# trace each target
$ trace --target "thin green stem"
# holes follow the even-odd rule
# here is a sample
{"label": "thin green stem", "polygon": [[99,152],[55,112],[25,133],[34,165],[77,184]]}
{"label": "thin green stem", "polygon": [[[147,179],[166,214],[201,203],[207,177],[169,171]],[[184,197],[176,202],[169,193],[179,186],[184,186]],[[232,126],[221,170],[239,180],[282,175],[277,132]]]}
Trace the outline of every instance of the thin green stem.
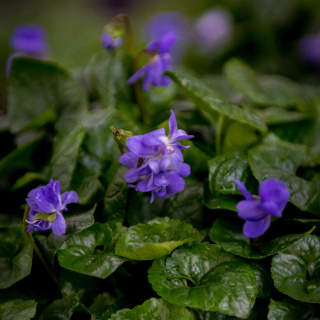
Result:
{"label": "thin green stem", "polygon": [[[59,284],[57,279],[55,275],[53,273],[50,267],[48,266],[46,261],[42,254],[35,243],[31,233],[25,233],[25,235],[28,241],[38,256],[40,260],[49,274],[53,280],[57,285]],[[23,218],[23,222],[24,230],[26,230],[28,226],[27,222],[25,221],[28,219],[28,215],[30,210],[30,208],[28,205],[25,210]]]}
{"label": "thin green stem", "polygon": [[224,121],[224,115],[220,114],[218,120],[216,127],[216,150],[217,154],[221,154],[222,152],[222,132]]}
{"label": "thin green stem", "polygon": [[[138,105],[140,117],[141,122],[143,123],[144,121],[144,116],[142,98],[142,89],[141,80],[138,80],[134,85],[135,96],[137,105]],[[138,71],[139,67],[139,59],[142,54],[145,53],[145,49],[141,49],[137,54],[134,59],[134,74]]]}
{"label": "thin green stem", "polygon": [[134,56],[134,43],[132,30],[130,20],[128,16],[124,14],[120,14],[116,16],[115,19],[120,20],[124,23],[125,32],[126,36],[126,42],[128,53],[133,56]]}

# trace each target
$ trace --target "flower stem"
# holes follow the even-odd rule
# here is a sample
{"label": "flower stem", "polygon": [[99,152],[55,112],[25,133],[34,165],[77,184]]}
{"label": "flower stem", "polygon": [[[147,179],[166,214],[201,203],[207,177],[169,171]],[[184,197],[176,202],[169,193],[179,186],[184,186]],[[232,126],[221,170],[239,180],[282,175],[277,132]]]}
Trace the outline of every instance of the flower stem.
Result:
{"label": "flower stem", "polygon": [[133,35],[130,20],[128,16],[124,14],[119,14],[113,19],[117,20],[121,20],[124,24],[126,37],[126,42],[128,53],[133,56],[134,54],[134,46]]}
{"label": "flower stem", "polygon": [[252,251],[256,252],[260,252],[261,243],[260,242],[260,237],[256,237],[258,238],[250,238],[250,246],[252,250]]}
{"label": "flower stem", "polygon": [[[55,275],[53,273],[50,267],[48,266],[46,261],[42,254],[35,243],[31,233],[25,233],[25,235],[28,241],[38,256],[40,260],[49,274],[53,280],[57,285],[59,284],[57,279]],[[23,226],[25,231],[27,229],[28,225],[26,221],[28,219],[28,215],[31,207],[27,206],[24,213],[23,220]]]}
{"label": "flower stem", "polygon": [[[141,123],[142,122],[143,124],[144,120],[144,116],[142,98],[142,89],[141,80],[138,80],[134,85],[135,96],[137,105],[138,105]],[[141,49],[137,54],[134,59],[134,63],[133,68],[134,68],[133,72],[134,74],[138,71],[139,67],[139,59],[142,54],[145,53],[145,49]]]}
{"label": "flower stem", "polygon": [[222,150],[222,132],[224,121],[224,115],[220,114],[218,120],[216,127],[216,152],[217,154],[221,154]]}

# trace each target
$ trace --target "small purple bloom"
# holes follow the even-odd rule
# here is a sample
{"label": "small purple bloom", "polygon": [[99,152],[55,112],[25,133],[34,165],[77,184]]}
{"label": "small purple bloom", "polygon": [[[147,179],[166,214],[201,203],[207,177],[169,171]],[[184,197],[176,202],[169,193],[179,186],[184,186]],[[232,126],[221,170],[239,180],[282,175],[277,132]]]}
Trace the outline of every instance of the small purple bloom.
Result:
{"label": "small purple bloom", "polygon": [[301,38],[298,43],[298,49],[300,53],[300,54],[306,62],[313,66],[318,67],[320,68],[320,31],[318,34],[312,35],[307,35]]}
{"label": "small purple bloom", "polygon": [[10,39],[10,46],[14,51],[14,53],[10,55],[7,62],[6,72],[7,78],[10,72],[11,64],[13,58],[19,56],[33,57],[39,59],[47,59],[47,53],[50,49],[46,39],[46,35],[44,30],[41,26],[37,25],[19,25],[13,32]]}
{"label": "small purple bloom", "polygon": [[259,189],[259,197],[255,197],[249,192],[247,190],[244,184],[238,180],[235,181],[238,188],[246,199],[247,200],[240,201],[237,206],[238,216],[246,221],[243,228],[243,234],[250,238],[255,238],[260,236],[266,232],[270,225],[271,221],[271,216],[277,217],[281,217],[282,212],[289,200],[290,194],[284,182],[277,179],[267,179],[260,184]]}
{"label": "small purple bloom", "polygon": [[[174,194],[183,191],[184,187],[184,182],[183,178],[190,175],[190,165],[183,163],[184,159],[181,150],[189,148],[180,144],[177,140],[190,139],[195,136],[189,135],[184,131],[177,128],[177,124],[174,112],[171,109],[171,115],[169,121],[169,135],[167,136],[164,129],[155,130],[146,134],[129,137],[126,143],[128,151],[121,156],[119,160],[122,164],[130,168],[130,169],[124,176],[130,186],[141,192],[152,192],[151,203],[155,197],[167,198]],[[141,160],[141,166],[138,167],[139,157]]]}
{"label": "small purple bloom", "polygon": [[114,38],[111,34],[103,33],[102,32],[101,38],[101,42],[103,46],[106,50],[110,50],[115,49],[121,46],[123,41],[123,38],[121,37]]}
{"label": "small purple bloom", "polygon": [[[72,203],[78,202],[78,194],[74,191],[70,191],[60,194],[60,181],[54,182],[52,178],[47,186],[39,187],[30,191],[26,200],[30,208],[27,223],[28,221],[29,225],[26,232],[28,233],[33,230],[38,231],[43,231],[47,230],[51,227],[52,230],[55,235],[61,235],[65,233],[66,229],[66,225],[65,220],[62,214],[62,211],[67,211],[66,205]],[[38,213],[55,214],[55,218],[52,222],[45,219],[34,219]]]}
{"label": "small purple bloom", "polygon": [[156,86],[168,86],[171,82],[170,78],[162,74],[164,71],[171,70],[171,57],[169,53],[170,50],[177,38],[172,32],[164,35],[160,38],[152,41],[146,46],[146,52],[150,53],[151,57],[150,62],[144,66],[133,75],[129,78],[128,83],[132,84],[138,81],[142,77],[144,77],[143,82],[143,90],[147,91],[151,85]]}

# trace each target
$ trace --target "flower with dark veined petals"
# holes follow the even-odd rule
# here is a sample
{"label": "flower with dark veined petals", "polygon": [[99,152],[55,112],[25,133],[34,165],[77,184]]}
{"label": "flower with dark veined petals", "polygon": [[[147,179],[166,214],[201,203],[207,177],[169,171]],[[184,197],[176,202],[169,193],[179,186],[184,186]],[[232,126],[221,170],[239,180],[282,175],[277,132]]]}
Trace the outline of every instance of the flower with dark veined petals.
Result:
{"label": "flower with dark veined petals", "polygon": [[60,181],[54,182],[52,178],[47,186],[39,187],[30,191],[26,200],[30,208],[27,223],[28,221],[29,225],[26,232],[28,233],[33,230],[38,231],[44,231],[49,229],[50,227],[55,235],[61,235],[65,233],[66,229],[66,225],[65,220],[62,214],[62,211],[67,211],[66,205],[72,203],[78,202],[78,194],[74,191],[70,191],[60,194]]}
{"label": "flower with dark veined petals", "polygon": [[103,33],[102,32],[101,38],[101,42],[103,46],[106,50],[110,50],[115,49],[121,46],[123,41],[123,38],[121,37],[114,38],[111,34]]}
{"label": "flower with dark veined petals", "polygon": [[160,38],[152,41],[147,45],[145,50],[150,53],[151,57],[150,62],[144,66],[133,75],[129,78],[128,83],[132,84],[138,81],[142,77],[144,78],[142,87],[144,91],[147,91],[151,85],[156,86],[167,86],[171,83],[171,79],[163,74],[164,71],[171,70],[171,57],[169,53],[170,50],[177,38],[172,32],[166,34]]}
{"label": "flower with dark veined petals", "polygon": [[15,52],[10,55],[7,62],[6,71],[6,76],[8,77],[10,72],[12,59],[19,56],[33,57],[39,59],[47,59],[47,53],[50,49],[46,39],[46,35],[44,30],[41,26],[37,25],[19,25],[13,32],[10,39],[10,46]]}
{"label": "flower with dark veined petals", "polygon": [[283,211],[289,200],[290,194],[284,182],[277,179],[268,179],[260,183],[259,188],[259,197],[252,195],[241,181],[237,180],[235,181],[238,188],[246,199],[247,200],[240,201],[237,206],[238,216],[246,221],[243,228],[243,234],[250,238],[255,238],[260,236],[266,232],[270,225],[271,221],[271,216],[277,217],[281,217]]}

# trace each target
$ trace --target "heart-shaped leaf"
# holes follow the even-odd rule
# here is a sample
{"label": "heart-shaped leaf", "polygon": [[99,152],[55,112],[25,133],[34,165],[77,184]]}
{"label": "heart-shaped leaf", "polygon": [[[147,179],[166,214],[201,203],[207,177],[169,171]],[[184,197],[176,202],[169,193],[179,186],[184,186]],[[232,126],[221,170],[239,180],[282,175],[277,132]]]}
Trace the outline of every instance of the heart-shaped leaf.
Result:
{"label": "heart-shaped leaf", "polygon": [[63,244],[58,251],[58,258],[61,266],[67,269],[100,278],[106,278],[116,270],[121,264],[127,260],[114,254],[110,249],[110,245],[113,241],[114,234],[107,224],[94,223],[92,226],[74,235]]}
{"label": "heart-shaped leaf", "polygon": [[3,320],[29,320],[33,318],[35,316],[37,303],[35,301],[31,300],[26,300],[28,301],[14,302],[8,302],[0,305],[0,319]]}
{"label": "heart-shaped leaf", "polygon": [[246,264],[232,254],[227,253],[216,245],[205,243],[200,244],[196,243],[188,247],[184,246],[174,251],[171,257],[163,257],[154,261],[149,271],[149,281],[156,292],[164,299],[175,304],[191,308],[209,311],[217,311],[229,315],[233,315],[242,318],[248,317],[254,304],[257,293],[256,279],[254,271]]}
{"label": "heart-shaped leaf", "polygon": [[137,306],[131,310],[129,309],[120,310],[115,314],[110,317],[102,317],[102,320],[130,320],[147,319],[176,320],[194,320],[193,316],[187,309],[170,303],[164,300],[160,299],[151,298],[143,303],[141,306]]}
{"label": "heart-shaped leaf", "polygon": [[30,244],[29,244],[25,235],[25,232],[22,226],[12,226],[0,232],[0,271],[1,269],[0,278],[0,288],[2,289],[10,287],[11,285],[24,278],[30,273],[32,264],[33,250]]}
{"label": "heart-shaped leaf", "polygon": [[271,241],[264,242],[264,238],[261,238],[261,247],[259,252],[252,250],[250,244],[250,239],[243,234],[242,230],[243,220],[233,215],[229,215],[216,219],[210,231],[210,239],[225,250],[242,257],[252,259],[262,259],[275,254],[285,249],[292,244],[313,231],[312,229],[306,233],[286,235],[275,239]]}
{"label": "heart-shaped leaf", "polygon": [[187,242],[196,241],[200,236],[199,232],[190,225],[182,221],[176,220],[171,220],[167,217],[162,218],[157,218],[145,224],[138,224],[129,228],[119,239],[116,244],[116,254],[134,260],[152,260],[171,253],[176,248]]}
{"label": "heart-shaped leaf", "polygon": [[297,300],[310,303],[320,303],[320,238],[314,235],[308,235],[273,257],[271,271],[275,287],[280,291]]}

